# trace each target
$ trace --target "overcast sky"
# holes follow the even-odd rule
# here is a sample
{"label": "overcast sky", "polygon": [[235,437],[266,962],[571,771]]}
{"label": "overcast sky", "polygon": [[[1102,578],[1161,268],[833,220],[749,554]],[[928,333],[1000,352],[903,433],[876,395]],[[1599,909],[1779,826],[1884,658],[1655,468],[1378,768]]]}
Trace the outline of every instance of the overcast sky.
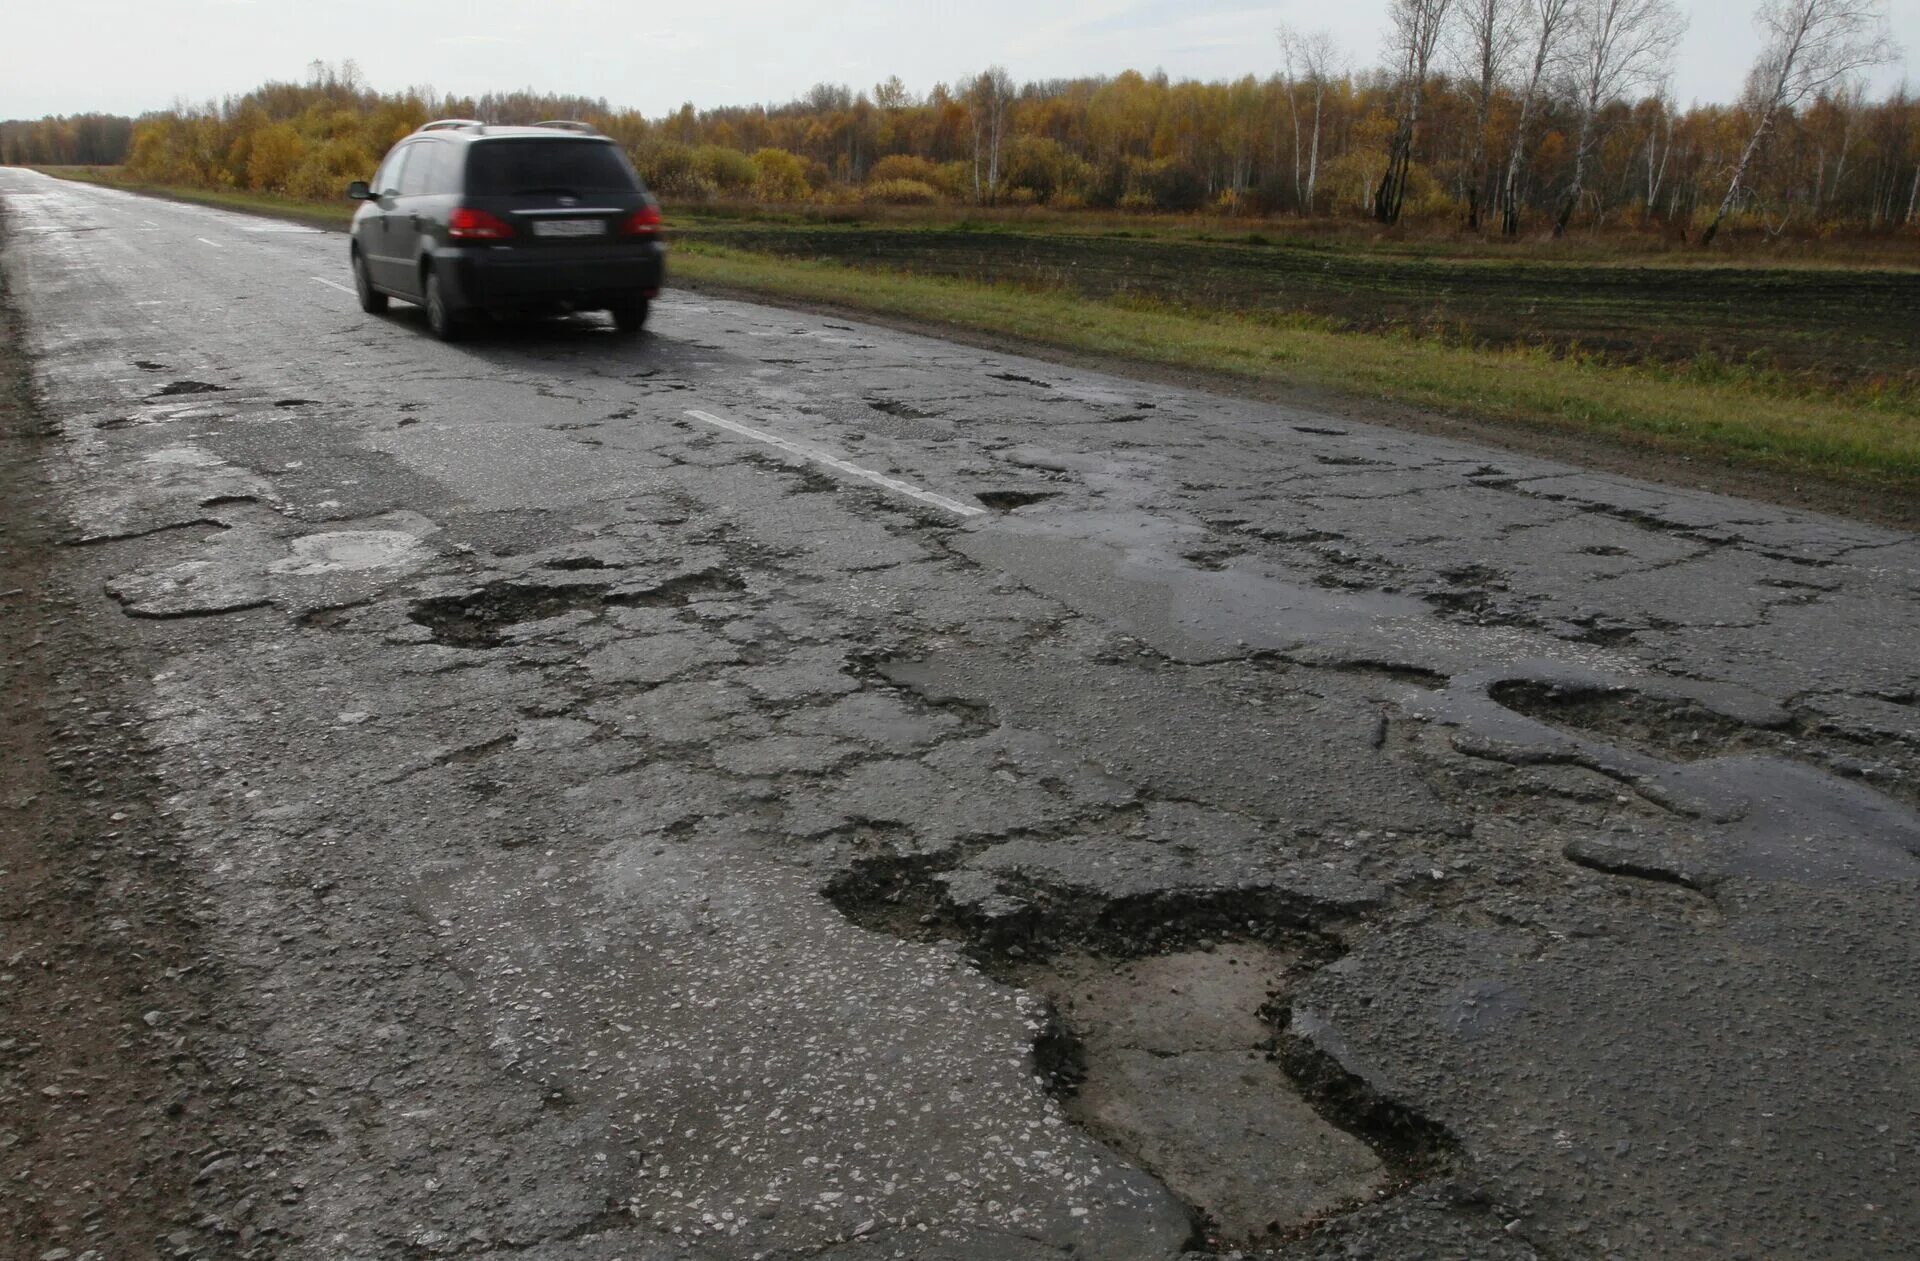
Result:
{"label": "overcast sky", "polygon": [[[377,89],[422,85],[461,94],[528,86],[600,97],[659,116],[690,100],[700,107],[789,100],[820,80],[863,88],[896,73],[916,92],[996,61],[1018,80],[1114,73],[1129,68],[1207,79],[1269,74],[1277,67],[1276,26],[1330,29],[1357,66],[1379,62],[1384,0],[981,0],[935,4],[924,0],[716,0],[689,4],[615,0],[64,0],[19,2],[0,23],[0,118],[94,111],[132,113],[244,91],[267,79],[300,79],[309,61],[354,59]],[[1733,99],[1759,42],[1750,22],[1753,0],[1681,0],[1692,27],[1676,53],[1674,90],[1681,103]],[[1920,0],[1888,0],[1896,37],[1908,51],[1902,61],[1875,77],[1880,89],[1910,78],[1920,88]]]}

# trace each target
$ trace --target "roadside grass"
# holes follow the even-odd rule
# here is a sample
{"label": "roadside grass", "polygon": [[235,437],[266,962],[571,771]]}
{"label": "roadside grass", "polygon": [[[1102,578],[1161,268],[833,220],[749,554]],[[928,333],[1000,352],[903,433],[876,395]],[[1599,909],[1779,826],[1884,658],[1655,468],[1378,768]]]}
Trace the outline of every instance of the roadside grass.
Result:
{"label": "roadside grass", "polygon": [[1312,317],[1199,311],[1134,300],[1090,300],[1067,291],[902,274],[827,262],[779,258],[693,241],[681,243],[674,255],[675,273],[696,283],[1022,338],[1037,343],[1148,364],[1324,390],[1529,427],[1598,436],[1662,455],[1732,463],[1860,486],[1913,491],[1920,486],[1920,400],[1905,391],[1843,395],[1815,391],[1757,370],[1617,365],[1574,353],[1455,344],[1432,336],[1341,332]]}

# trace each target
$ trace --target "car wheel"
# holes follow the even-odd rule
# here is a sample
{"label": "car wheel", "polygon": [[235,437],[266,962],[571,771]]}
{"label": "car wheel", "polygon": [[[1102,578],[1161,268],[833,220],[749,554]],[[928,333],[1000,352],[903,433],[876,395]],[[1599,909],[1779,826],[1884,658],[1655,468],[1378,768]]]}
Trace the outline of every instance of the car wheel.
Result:
{"label": "car wheel", "polygon": [[386,312],[389,306],[388,296],[375,290],[368,274],[365,260],[357,250],[352,253],[352,266],[356,291],[361,309],[368,314],[380,314]]}
{"label": "car wheel", "polygon": [[624,334],[634,334],[642,330],[647,322],[650,308],[650,301],[644,297],[634,297],[623,300],[612,307],[611,312],[617,330]]}
{"label": "car wheel", "polygon": [[458,340],[461,334],[461,328],[446,298],[442,284],[437,273],[430,271],[427,276],[425,290],[425,304],[429,329],[440,340],[450,342]]}

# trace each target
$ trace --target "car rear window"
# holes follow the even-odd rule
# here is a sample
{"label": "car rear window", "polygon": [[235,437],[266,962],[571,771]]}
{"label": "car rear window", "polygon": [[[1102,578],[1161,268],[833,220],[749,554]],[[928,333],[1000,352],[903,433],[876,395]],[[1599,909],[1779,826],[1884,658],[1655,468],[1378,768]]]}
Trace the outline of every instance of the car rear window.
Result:
{"label": "car rear window", "polygon": [[497,196],[546,193],[575,195],[596,192],[639,192],[639,181],[616,146],[605,141],[556,139],[505,139],[471,144],[467,168],[467,190],[473,196]]}

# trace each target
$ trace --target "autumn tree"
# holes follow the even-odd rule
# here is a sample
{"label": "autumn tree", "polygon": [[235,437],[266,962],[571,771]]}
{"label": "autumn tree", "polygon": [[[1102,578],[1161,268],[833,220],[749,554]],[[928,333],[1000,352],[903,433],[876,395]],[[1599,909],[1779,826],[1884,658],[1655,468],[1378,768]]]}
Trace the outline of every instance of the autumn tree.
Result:
{"label": "autumn tree", "polygon": [[1670,0],[1575,0],[1568,49],[1570,95],[1577,119],[1574,165],[1555,227],[1556,238],[1565,231],[1584,194],[1603,107],[1663,79],[1673,51],[1688,25]]}
{"label": "autumn tree", "polygon": [[974,197],[977,202],[991,203],[996,199],[1000,173],[1000,159],[1009,112],[1014,99],[1014,86],[1007,70],[993,65],[970,81],[964,96],[973,138],[973,169]]}
{"label": "autumn tree", "polygon": [[1465,176],[1466,222],[1470,231],[1480,228],[1480,214],[1489,179],[1488,133],[1496,92],[1504,80],[1523,35],[1520,20],[1521,0],[1460,0],[1452,33],[1453,57],[1472,103],[1473,119]]}
{"label": "autumn tree", "polygon": [[1521,178],[1530,139],[1532,125],[1551,75],[1556,74],[1564,54],[1564,42],[1577,0],[1523,0],[1525,11],[1522,19],[1527,41],[1532,50],[1525,82],[1521,90],[1517,117],[1500,194],[1502,233],[1510,237],[1518,235],[1521,203]]}
{"label": "autumn tree", "polygon": [[1884,0],[1765,0],[1754,18],[1765,42],[1748,80],[1746,103],[1756,123],[1734,170],[1726,193],[1701,238],[1702,246],[1711,244],[1723,220],[1735,205],[1753,162],[1781,116],[1864,69],[1892,58],[1893,48],[1888,34]]}
{"label": "autumn tree", "polygon": [[1374,197],[1374,217],[1383,224],[1397,224],[1403,210],[1428,73],[1452,0],[1389,0],[1389,47],[1399,68],[1401,104],[1387,165]]}
{"label": "autumn tree", "polygon": [[[1336,75],[1340,53],[1333,36],[1327,31],[1302,32],[1290,27],[1282,27],[1279,32],[1293,135],[1293,178],[1299,213],[1312,215],[1319,171],[1324,107],[1329,86]],[[1300,113],[1297,92],[1302,87],[1311,103],[1312,116],[1304,183],[1302,179],[1302,141]]]}

